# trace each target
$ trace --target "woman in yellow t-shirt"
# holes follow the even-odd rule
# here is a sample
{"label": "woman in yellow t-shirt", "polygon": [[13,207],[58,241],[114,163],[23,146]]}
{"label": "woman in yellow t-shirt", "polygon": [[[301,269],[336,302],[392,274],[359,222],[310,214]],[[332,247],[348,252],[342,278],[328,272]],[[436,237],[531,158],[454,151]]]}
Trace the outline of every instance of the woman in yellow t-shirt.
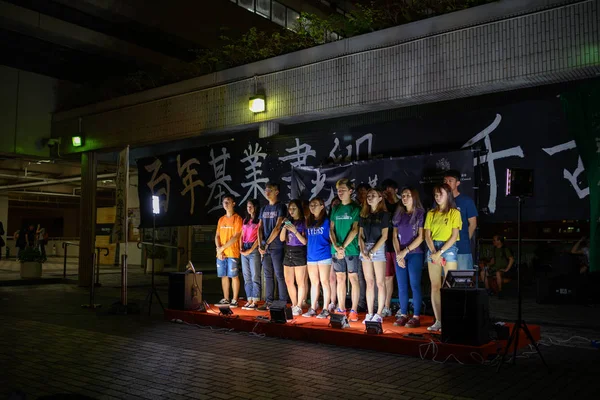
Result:
{"label": "woman in yellow t-shirt", "polygon": [[445,276],[448,271],[457,269],[457,247],[456,243],[459,239],[459,232],[462,227],[462,221],[460,212],[456,207],[451,188],[446,183],[434,186],[434,195],[436,207],[427,213],[424,225],[425,240],[428,248],[427,253],[428,268],[431,284],[431,300],[436,320],[432,326],[428,327],[429,331],[437,332],[441,331],[441,284],[442,268]]}

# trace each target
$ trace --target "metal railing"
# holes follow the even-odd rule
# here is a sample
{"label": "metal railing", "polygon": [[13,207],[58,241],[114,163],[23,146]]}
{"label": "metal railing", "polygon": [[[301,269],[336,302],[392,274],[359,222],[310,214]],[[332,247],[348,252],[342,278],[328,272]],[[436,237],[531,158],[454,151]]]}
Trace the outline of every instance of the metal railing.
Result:
{"label": "metal railing", "polygon": [[154,246],[159,247],[177,249],[180,254],[181,255],[185,254],[185,249],[184,247],[180,247],[169,245],[160,244],[156,243],[148,242],[139,241],[141,242],[137,242],[137,245],[138,249],[142,249],[142,245]]}
{"label": "metal railing", "polygon": [[63,279],[66,279],[67,258],[68,248],[70,246],[75,246],[79,247],[78,243],[69,242],[65,241],[66,242],[62,242],[61,246],[64,251],[64,255],[63,272]]}
{"label": "metal railing", "polygon": [[95,247],[96,253],[96,264],[95,269],[96,267],[96,279],[95,286],[101,286],[100,281],[100,252],[104,250],[104,256],[108,256],[110,254],[110,250],[108,248],[104,247]]}
{"label": "metal railing", "polygon": [[[105,247],[95,247],[95,266],[94,264],[95,270],[95,286],[100,286],[100,256],[101,251],[105,251],[104,256],[109,256],[110,252],[109,248]],[[79,247],[78,243],[69,242],[65,241],[61,245],[64,251],[63,262],[63,279],[66,279],[67,262],[68,252],[68,246],[75,246]]]}

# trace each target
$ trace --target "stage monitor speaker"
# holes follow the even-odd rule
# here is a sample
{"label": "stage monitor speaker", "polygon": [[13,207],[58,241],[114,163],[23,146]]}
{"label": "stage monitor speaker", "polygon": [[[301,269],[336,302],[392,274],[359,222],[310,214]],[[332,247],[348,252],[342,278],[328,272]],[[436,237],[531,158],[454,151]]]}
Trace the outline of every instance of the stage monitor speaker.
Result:
{"label": "stage monitor speaker", "polygon": [[197,310],[203,307],[202,296],[202,272],[198,272],[194,273],[190,272],[174,272],[169,274],[168,301],[168,308],[176,310]]}
{"label": "stage monitor speaker", "polygon": [[447,273],[442,286],[446,288],[475,288],[477,278],[475,269],[469,269],[465,270],[449,270]]}
{"label": "stage monitor speaker", "polygon": [[330,315],[330,321],[329,326],[333,328],[342,329],[350,327],[350,325],[347,318],[345,314],[337,314],[333,313],[331,314]]}
{"label": "stage monitor speaker", "polygon": [[490,328],[489,311],[489,300],[488,295],[485,289],[455,289],[443,288],[441,291],[442,315],[442,341],[446,343],[460,344],[474,346],[479,346],[490,342],[489,333]]}
{"label": "stage monitor speaker", "polygon": [[534,179],[533,170],[529,169],[512,169],[508,168],[506,172],[506,196],[521,197],[532,197],[534,189]]}
{"label": "stage monitor speaker", "polygon": [[365,324],[366,328],[365,329],[366,333],[371,334],[383,334],[382,324],[381,322],[371,321],[366,321]]}
{"label": "stage monitor speaker", "polygon": [[274,301],[269,308],[271,318],[271,322],[280,323],[287,323],[288,320],[292,320],[293,316],[292,311],[285,301]]}

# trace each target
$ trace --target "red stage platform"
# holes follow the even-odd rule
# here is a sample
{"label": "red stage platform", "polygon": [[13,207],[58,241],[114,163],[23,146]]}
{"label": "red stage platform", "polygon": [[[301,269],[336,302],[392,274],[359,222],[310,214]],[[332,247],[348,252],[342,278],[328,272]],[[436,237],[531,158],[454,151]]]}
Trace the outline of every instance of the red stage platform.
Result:
{"label": "red stage platform", "polygon": [[[359,322],[351,322],[349,328],[337,329],[329,327],[329,319],[307,318],[300,316],[285,324],[279,324],[255,319],[259,316],[270,318],[269,312],[243,310],[239,307],[232,309],[235,315],[228,317],[220,316],[218,307],[212,306],[208,312],[165,310],[165,320],[179,319],[187,323],[231,329],[287,339],[300,340],[319,343],[387,352],[441,361],[445,360],[452,355],[462,363],[478,363],[493,358],[506,347],[506,341],[494,341],[481,346],[471,346],[441,343],[441,335],[429,333],[426,328],[433,323],[433,317],[421,316],[422,327],[410,329],[393,326],[394,317],[385,318],[383,325],[384,333],[380,335],[370,335],[365,332],[365,326],[361,323],[365,316],[361,314]],[[540,327],[536,325],[527,325],[536,341],[540,339]],[[520,348],[526,347],[529,343],[523,332],[520,332],[519,343]],[[423,337],[406,337],[409,333],[422,335]],[[507,324],[512,331],[513,324]]]}

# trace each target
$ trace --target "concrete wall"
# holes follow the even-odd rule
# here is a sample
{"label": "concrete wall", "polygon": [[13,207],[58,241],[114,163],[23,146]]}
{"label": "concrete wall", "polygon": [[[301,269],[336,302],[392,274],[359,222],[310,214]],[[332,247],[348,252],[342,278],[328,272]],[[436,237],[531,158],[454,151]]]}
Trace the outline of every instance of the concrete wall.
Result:
{"label": "concrete wall", "polygon": [[[205,132],[230,132],[258,127],[262,122],[273,121],[286,124],[447,100],[592,77],[600,72],[599,0],[590,0],[567,4],[553,0],[506,0],[316,47],[111,101],[56,114],[53,123],[53,136],[67,136],[77,128],[78,119],[82,117],[87,142],[85,148],[77,150],[65,145],[64,152],[148,144],[192,137]],[[248,108],[248,99],[258,88],[267,95],[266,112],[254,114]]]}
{"label": "concrete wall", "polygon": [[52,112],[55,110],[56,100],[55,91],[60,81],[48,77],[3,66],[0,66],[0,116],[0,152],[45,157],[50,155],[49,148],[41,145],[41,138],[50,138]]}

